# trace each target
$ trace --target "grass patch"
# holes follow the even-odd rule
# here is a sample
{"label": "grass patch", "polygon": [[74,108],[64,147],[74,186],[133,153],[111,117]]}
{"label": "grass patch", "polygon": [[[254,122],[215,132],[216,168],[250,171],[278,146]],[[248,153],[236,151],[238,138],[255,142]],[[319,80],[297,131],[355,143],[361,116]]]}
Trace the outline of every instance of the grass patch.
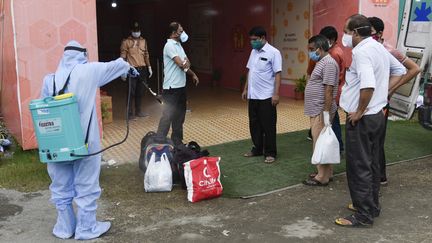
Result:
{"label": "grass patch", "polygon": [[[242,155],[250,149],[252,145],[250,140],[244,140],[208,147],[211,155],[222,157],[221,164],[221,168],[222,174],[221,178],[224,189],[224,196],[229,197],[237,197],[254,195],[278,189],[299,183],[306,178],[309,173],[316,169],[310,163],[310,159],[312,155],[312,143],[306,140],[307,130],[288,133],[277,135],[278,147],[278,158],[276,163],[270,165],[263,163],[263,157],[244,158]],[[385,146],[387,163],[410,159],[432,154],[432,138],[431,133],[424,129],[415,121],[411,121],[393,122],[389,121]],[[341,164],[334,167],[335,173],[345,172],[345,161],[341,161]]]}
{"label": "grass patch", "polygon": [[0,188],[6,188],[13,189],[25,192],[35,191],[48,188],[50,181],[47,171],[46,166],[47,165],[40,162],[38,152],[37,150],[23,151],[21,147],[15,149],[15,151],[12,157],[8,159],[4,158],[0,159]]}
{"label": "grass patch", "polygon": [[[309,163],[312,152],[312,143],[306,140],[307,131],[299,131],[278,135],[278,161],[271,165],[263,164],[263,157],[243,158],[242,154],[251,148],[251,140],[237,141],[208,147],[212,156],[221,156],[222,183],[224,187],[224,197],[232,197],[249,196],[273,190],[300,183],[311,172],[316,169]],[[14,189],[26,192],[35,191],[48,188],[50,181],[46,168],[46,164],[40,162],[37,150],[25,151],[18,147],[12,158],[0,160],[0,187]],[[401,122],[388,122],[386,145],[385,144],[387,163],[410,159],[432,154],[432,138],[431,133],[424,129],[415,121],[405,121]],[[132,197],[143,190],[143,177],[135,162],[130,165],[122,166],[102,171],[101,180],[102,187],[111,188],[103,193],[112,196],[119,194],[123,197]],[[335,167],[335,173],[345,172],[345,161]]]}

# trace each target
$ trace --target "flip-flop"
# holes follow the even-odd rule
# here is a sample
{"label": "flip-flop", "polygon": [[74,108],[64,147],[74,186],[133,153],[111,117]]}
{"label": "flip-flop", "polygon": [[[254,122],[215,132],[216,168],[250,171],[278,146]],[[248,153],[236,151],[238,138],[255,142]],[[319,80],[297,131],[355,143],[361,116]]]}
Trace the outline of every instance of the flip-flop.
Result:
{"label": "flip-flop", "polygon": [[256,155],[252,152],[248,152],[246,153],[242,156],[247,157],[254,157],[259,155]]}
{"label": "flip-flop", "polygon": [[309,186],[328,186],[328,183],[323,183],[319,181],[314,178],[310,178],[308,179],[303,181],[303,184]]}
{"label": "flip-flop", "polygon": [[264,163],[266,163],[270,164],[274,162],[275,160],[275,158],[271,156],[267,156],[264,161]]}
{"label": "flip-flop", "polygon": [[[309,178],[315,178],[318,173],[317,172],[313,172],[309,174]],[[333,180],[333,176],[329,178],[329,182],[333,182],[334,178]]]}
{"label": "flip-flop", "polygon": [[348,216],[343,218],[339,218],[335,220],[335,224],[339,226],[346,227],[353,227],[351,228],[358,227],[372,227],[372,224],[370,223],[366,223],[362,222],[357,219],[356,219],[354,215],[350,215]]}
{"label": "flip-flop", "polygon": [[354,212],[357,212],[357,210],[353,205],[353,203],[349,203],[347,206],[347,210],[348,209]]}
{"label": "flip-flop", "polygon": [[[356,212],[358,211],[356,207],[353,206],[353,203],[349,203],[347,206],[347,209],[351,211]],[[379,217],[380,213],[380,211],[374,211],[374,213],[372,213],[373,217]]]}

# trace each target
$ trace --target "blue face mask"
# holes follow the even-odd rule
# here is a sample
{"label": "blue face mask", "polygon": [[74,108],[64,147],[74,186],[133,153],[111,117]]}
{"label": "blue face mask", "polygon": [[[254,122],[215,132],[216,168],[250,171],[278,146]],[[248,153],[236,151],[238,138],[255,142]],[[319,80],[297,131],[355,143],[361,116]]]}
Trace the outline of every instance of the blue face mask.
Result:
{"label": "blue face mask", "polygon": [[320,57],[320,55],[316,53],[316,49],[315,51],[310,51],[309,54],[309,58],[314,61],[316,62],[319,61]]}
{"label": "blue face mask", "polygon": [[252,48],[256,50],[260,50],[264,45],[261,40],[251,40],[251,44]]}

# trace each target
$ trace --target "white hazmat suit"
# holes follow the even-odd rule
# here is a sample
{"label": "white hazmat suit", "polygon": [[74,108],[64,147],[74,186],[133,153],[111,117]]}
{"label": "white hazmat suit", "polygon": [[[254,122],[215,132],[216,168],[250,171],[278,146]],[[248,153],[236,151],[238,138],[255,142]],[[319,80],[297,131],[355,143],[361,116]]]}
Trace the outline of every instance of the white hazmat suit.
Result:
{"label": "white hazmat suit", "polygon": [[[96,221],[97,200],[101,193],[99,182],[101,155],[98,154],[69,162],[58,162],[48,163],[48,172],[52,182],[50,186],[51,194],[51,201],[55,204],[58,214],[57,221],[53,229],[53,233],[56,237],[64,239],[69,238],[75,235],[74,239],[91,239],[96,238],[108,231],[111,226],[110,222],[102,222]],[[101,149],[98,121],[96,111],[96,96],[98,88],[123,75],[130,70],[130,65],[121,58],[110,62],[88,62],[86,50],[76,41],[71,41],[66,45],[64,53],[55,74],[50,74],[45,77],[41,95],[42,98],[53,95],[54,89],[53,83],[55,79],[56,94],[61,90],[70,74],[70,79],[65,91],[73,93],[77,98],[82,130],[85,138],[88,128],[88,149],[91,154]],[[72,200],[77,205],[77,214],[73,211]]]}

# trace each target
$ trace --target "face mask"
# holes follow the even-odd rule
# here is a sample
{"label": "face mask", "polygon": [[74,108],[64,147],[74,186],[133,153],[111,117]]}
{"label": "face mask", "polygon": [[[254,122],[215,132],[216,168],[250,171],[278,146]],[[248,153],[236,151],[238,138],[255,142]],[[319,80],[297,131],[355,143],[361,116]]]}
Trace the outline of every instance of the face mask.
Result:
{"label": "face mask", "polygon": [[309,54],[309,58],[315,62],[319,61],[320,57],[320,55],[316,53],[316,49],[315,51],[310,51]]}
{"label": "face mask", "polygon": [[134,38],[139,38],[141,34],[141,32],[139,31],[137,32],[133,32],[131,33]]}
{"label": "face mask", "polygon": [[344,33],[343,37],[342,38],[342,43],[344,47],[352,48],[353,47],[352,38],[354,36]]}
{"label": "face mask", "polygon": [[265,45],[261,42],[263,41],[257,40],[251,40],[251,44],[252,48],[256,50],[259,50]]}
{"label": "face mask", "polygon": [[329,50],[331,48],[333,44],[329,42],[331,41],[328,41],[328,42],[329,46]]}
{"label": "face mask", "polygon": [[185,42],[188,40],[188,36],[185,31],[183,31],[180,36],[180,41],[184,43]]}

